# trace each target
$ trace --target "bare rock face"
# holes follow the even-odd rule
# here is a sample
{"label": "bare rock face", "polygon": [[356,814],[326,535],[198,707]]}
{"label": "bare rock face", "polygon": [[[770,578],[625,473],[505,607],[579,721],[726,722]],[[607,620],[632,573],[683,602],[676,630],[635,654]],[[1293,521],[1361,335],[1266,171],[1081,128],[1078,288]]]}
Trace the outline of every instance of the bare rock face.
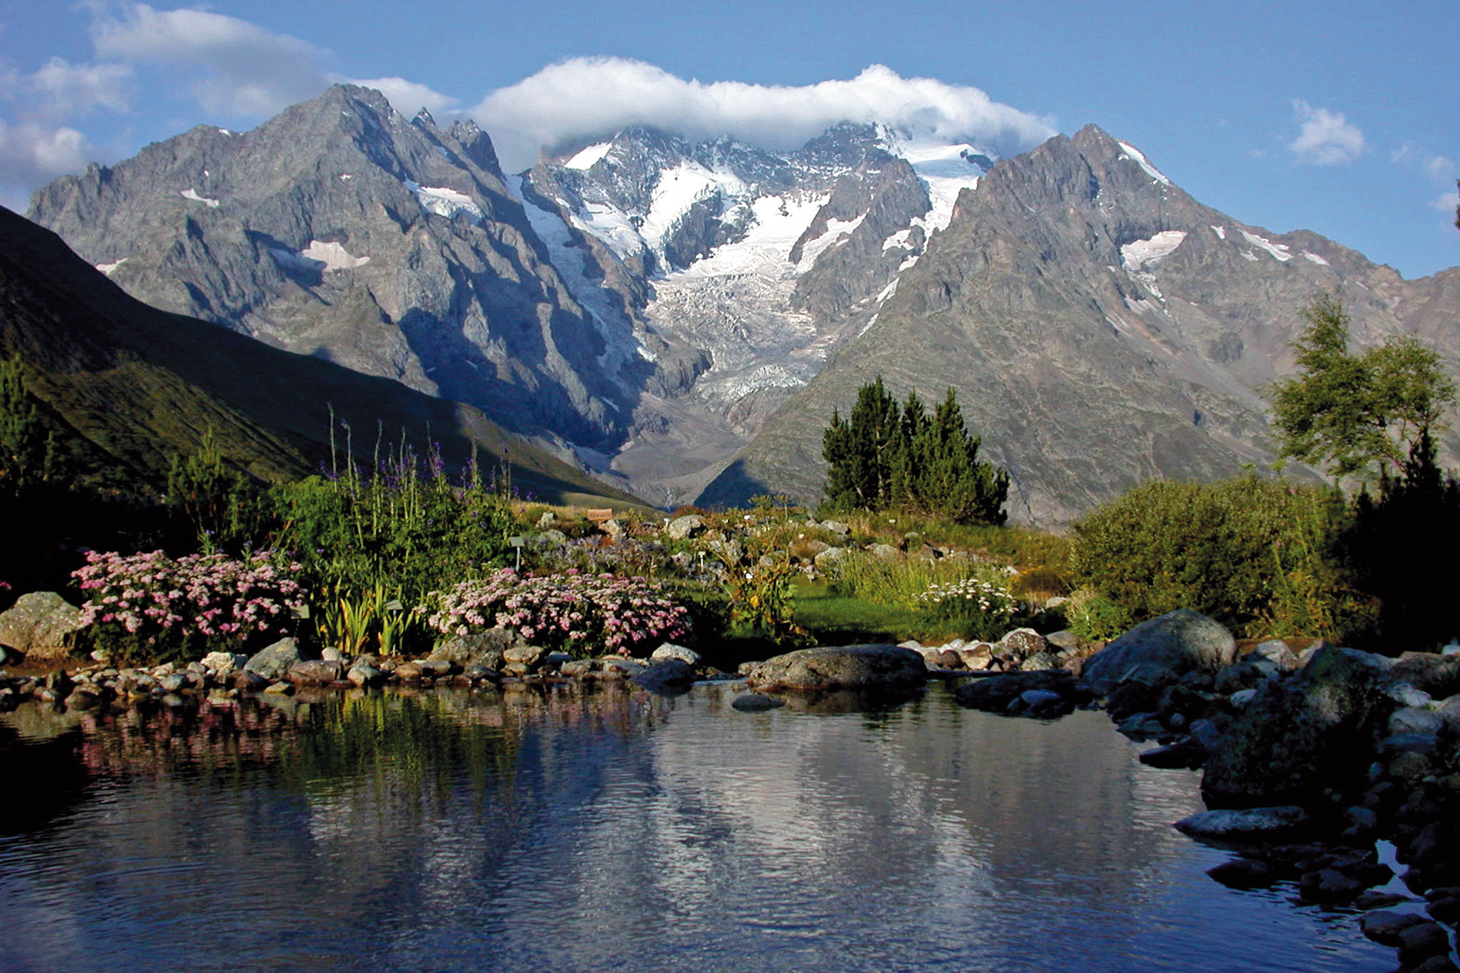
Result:
{"label": "bare rock face", "polygon": [[18,652],[31,661],[49,661],[68,657],[75,642],[75,633],[81,629],[80,609],[69,604],[58,594],[50,592],[35,592],[22,595],[11,608],[0,614],[0,644]]}
{"label": "bare rock face", "polygon": [[1095,504],[1153,477],[1204,479],[1238,474],[1245,463],[1267,463],[1273,454],[1262,387],[1292,371],[1291,343],[1303,326],[1302,309],[1319,293],[1341,288],[1355,323],[1355,344],[1366,345],[1400,331],[1434,342],[1453,370],[1460,361],[1460,338],[1439,323],[1439,306],[1454,314],[1458,269],[1413,282],[1309,231],[1280,234],[1245,225],[1196,201],[1157,170],[1134,148],[1089,125],[1072,137],[1056,136],[1036,149],[996,165],[973,190],[963,191],[948,227],[931,238],[918,262],[902,272],[865,332],[842,346],[815,379],[786,402],[696,503],[737,502],[757,493],[778,492],[815,500],[825,474],[820,440],[835,407],[845,416],[862,385],[880,374],[899,398],[914,389],[926,399],[952,387],[986,457],[1009,470],[1011,521],[1064,524]]}
{"label": "bare rock face", "polygon": [[923,685],[927,678],[927,667],[921,655],[913,650],[891,645],[870,644],[836,647],[819,647],[800,650],[774,657],[755,666],[747,674],[747,685],[753,691],[765,693],[785,691],[882,690],[897,692]]}
{"label": "bare rock face", "polygon": [[588,443],[613,438],[629,408],[601,363],[611,341],[572,296],[506,185],[488,137],[468,121],[443,130],[426,113],[408,121],[373,89],[339,85],[244,134],[202,126],[145,149],[131,160],[58,180],[36,193],[28,216],[60,234],[72,248],[134,296],[153,306],[204,319],[300,353],[321,356],[364,373],[392,378],[421,391],[471,403],[517,429],[549,428]]}

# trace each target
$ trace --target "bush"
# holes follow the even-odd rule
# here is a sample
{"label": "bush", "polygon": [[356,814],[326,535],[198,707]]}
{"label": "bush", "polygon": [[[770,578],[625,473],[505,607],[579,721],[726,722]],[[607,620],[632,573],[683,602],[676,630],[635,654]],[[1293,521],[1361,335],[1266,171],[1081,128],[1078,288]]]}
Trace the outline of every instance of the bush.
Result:
{"label": "bush", "polygon": [[933,583],[913,599],[932,619],[954,623],[965,638],[995,642],[1012,628],[1017,602],[1009,590],[1006,574],[986,569],[973,576],[954,582]]}
{"label": "bush", "polygon": [[688,631],[689,612],[662,595],[659,589],[642,578],[626,578],[609,575],[585,575],[574,572],[559,575],[521,576],[511,569],[500,570],[486,579],[462,581],[446,591],[433,591],[418,613],[425,614],[429,626],[443,636],[466,635],[475,628],[510,627],[534,644],[583,658],[605,649],[629,656],[636,649],[680,637]]}
{"label": "bush", "polygon": [[[1309,635],[1340,640],[1365,625],[1365,607],[1339,568],[1335,547],[1351,516],[1340,494],[1327,488],[1304,487],[1250,476],[1207,485],[1161,481],[1149,482],[1092,511],[1074,525],[1075,545],[1072,560],[1076,580],[1124,611],[1133,624],[1184,606],[1205,613],[1246,636]],[[1115,613],[1101,608],[1102,618],[1113,618]]]}
{"label": "bush", "polygon": [[87,565],[73,573],[88,599],[82,610],[81,621],[91,645],[108,653],[115,665],[147,659],[196,660],[211,651],[239,652],[258,635],[281,633],[291,615],[303,606],[302,590],[292,576],[300,568],[297,563],[277,564],[271,552],[259,552],[239,561],[220,554],[190,555],[174,561],[160,551],[125,556],[115,553],[87,553]]}

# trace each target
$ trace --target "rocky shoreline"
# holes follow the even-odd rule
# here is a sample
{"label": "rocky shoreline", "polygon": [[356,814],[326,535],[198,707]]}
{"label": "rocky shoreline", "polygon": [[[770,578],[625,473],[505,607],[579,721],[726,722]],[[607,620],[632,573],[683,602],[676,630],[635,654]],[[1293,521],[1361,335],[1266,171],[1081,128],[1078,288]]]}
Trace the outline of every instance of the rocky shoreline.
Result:
{"label": "rocky shoreline", "polygon": [[[152,705],[180,709],[252,696],[382,689],[410,692],[435,687],[506,690],[569,683],[632,683],[656,693],[678,693],[705,679],[744,680],[747,688],[731,705],[746,712],[820,705],[841,711],[915,696],[930,678],[958,679],[955,695],[960,705],[1012,717],[1054,719],[1080,708],[1104,708],[1122,734],[1154,744],[1140,759],[1155,767],[1202,768],[1202,792],[1210,810],[1175,823],[1185,834],[1230,851],[1233,858],[1209,872],[1214,881],[1240,889],[1291,883],[1303,901],[1361,910],[1364,935],[1397,949],[1401,969],[1436,973],[1457,970],[1452,942],[1460,907],[1460,654],[1406,653],[1394,659],[1325,644],[1262,643],[1243,655],[1223,626],[1193,612],[1176,612],[1138,627],[1097,652],[1020,630],[997,644],[820,647],[745,665],[735,674],[718,671],[690,649],[666,643],[645,660],[611,656],[584,661],[529,645],[507,632],[495,631],[453,639],[419,661],[326,651],[317,659],[304,658],[293,639],[284,639],[249,657],[218,652],[186,665],[117,668],[102,661],[68,672],[0,677],[0,713],[27,703],[84,712]],[[1396,875],[1379,854],[1379,842],[1391,842],[1406,893],[1387,890]]]}

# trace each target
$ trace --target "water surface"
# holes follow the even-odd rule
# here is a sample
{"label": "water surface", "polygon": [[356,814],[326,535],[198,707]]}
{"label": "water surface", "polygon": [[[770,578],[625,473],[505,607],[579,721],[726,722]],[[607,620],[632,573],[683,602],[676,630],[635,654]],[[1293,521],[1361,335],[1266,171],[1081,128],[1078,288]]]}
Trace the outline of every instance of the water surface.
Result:
{"label": "water surface", "polygon": [[670,699],[627,688],[334,697],[91,717],[43,717],[28,707],[0,719],[0,769],[12,783],[0,814],[0,969],[37,970],[735,971],[749,969],[829,971],[1391,970],[1395,953],[1361,938],[1354,915],[1295,904],[1291,887],[1255,892],[1223,889],[1203,873],[1225,857],[1174,832],[1170,823],[1201,808],[1195,773],[1146,769],[1102,713],[1078,713],[1050,724],[961,710],[942,685],[898,708],[875,713],[737,712],[728,705],[738,690],[721,683]]}

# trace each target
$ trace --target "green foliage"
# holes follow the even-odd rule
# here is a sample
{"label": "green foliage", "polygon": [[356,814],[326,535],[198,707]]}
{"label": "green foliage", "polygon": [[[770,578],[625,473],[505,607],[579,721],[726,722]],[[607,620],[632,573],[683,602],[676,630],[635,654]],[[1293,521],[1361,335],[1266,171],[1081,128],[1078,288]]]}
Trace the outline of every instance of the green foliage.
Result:
{"label": "green foliage", "polygon": [[934,619],[956,625],[961,637],[984,641],[996,641],[1013,628],[1017,603],[1009,589],[1008,574],[997,569],[981,568],[971,576],[958,581],[932,584],[916,596],[916,603]]}
{"label": "green foliage", "polygon": [[1075,592],[1064,608],[1065,615],[1073,632],[1081,638],[1091,641],[1110,641],[1132,628],[1138,621],[1134,613],[1090,588],[1082,588]]}
{"label": "green foliage", "polygon": [[957,522],[1002,524],[1007,516],[1003,509],[1009,487],[1007,473],[977,456],[982,441],[968,432],[952,388],[930,416],[914,390],[900,409],[880,377],[862,389],[847,421],[836,410],[823,436],[823,455],[829,464],[825,489],[826,504],[833,509],[882,510],[895,507],[937,513]]}
{"label": "green foliage", "polygon": [[[1249,476],[1208,485],[1162,481],[1149,482],[1092,511],[1074,525],[1076,542],[1072,560],[1076,580],[1138,622],[1182,607],[1198,610],[1247,635],[1309,635],[1341,639],[1362,621],[1362,603],[1338,565],[1334,549],[1350,515],[1336,491],[1304,488]],[[1098,605],[1092,624],[1106,625],[1118,613]]]}
{"label": "green foliage", "polygon": [[275,543],[292,551],[303,566],[302,577],[311,594],[309,612],[320,641],[350,652],[377,645],[384,650],[422,644],[430,637],[419,618],[399,608],[421,604],[429,591],[444,589],[464,579],[480,577],[508,563],[507,537],[516,529],[508,502],[472,476],[462,488],[451,485],[434,450],[423,464],[404,442],[367,472],[352,466],[334,478],[313,477],[276,488],[272,498],[283,526]]}
{"label": "green foliage", "polygon": [[168,473],[165,503],[171,518],[184,524],[196,540],[198,549],[207,552],[224,550],[236,552],[248,547],[268,532],[269,513],[262,488],[248,477],[233,470],[226,464],[210,426],[206,431],[196,452],[185,458],[174,456]]}
{"label": "green foliage", "polygon": [[1350,317],[1337,296],[1325,294],[1319,297],[1303,312],[1309,324],[1294,346],[1300,374],[1274,386],[1271,393],[1275,422],[1282,436],[1279,455],[1326,467],[1337,483],[1353,475],[1364,481],[1402,463],[1406,454],[1425,432],[1437,430],[1444,411],[1456,400],[1455,383],[1444,373],[1438,354],[1411,336],[1397,336],[1356,356],[1348,351]]}

